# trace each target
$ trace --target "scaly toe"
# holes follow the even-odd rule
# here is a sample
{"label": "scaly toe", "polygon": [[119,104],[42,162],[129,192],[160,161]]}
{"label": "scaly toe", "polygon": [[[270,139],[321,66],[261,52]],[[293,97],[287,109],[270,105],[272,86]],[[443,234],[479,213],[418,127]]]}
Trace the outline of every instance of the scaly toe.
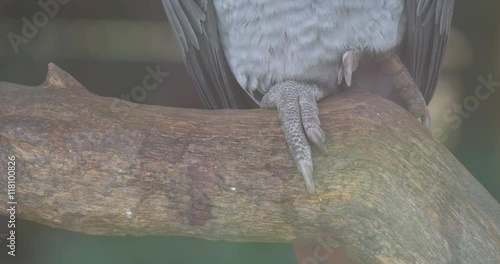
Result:
{"label": "scaly toe", "polygon": [[279,115],[283,132],[292,156],[297,164],[299,170],[303,176],[308,193],[315,193],[315,186],[313,176],[313,166],[311,154],[311,149],[307,139],[314,143],[320,150],[326,152],[325,139],[325,135],[320,127],[319,112],[316,101],[324,97],[328,94],[328,90],[322,89],[315,85],[301,83],[290,81],[286,81],[273,86],[263,98],[260,105],[265,108],[277,108]]}

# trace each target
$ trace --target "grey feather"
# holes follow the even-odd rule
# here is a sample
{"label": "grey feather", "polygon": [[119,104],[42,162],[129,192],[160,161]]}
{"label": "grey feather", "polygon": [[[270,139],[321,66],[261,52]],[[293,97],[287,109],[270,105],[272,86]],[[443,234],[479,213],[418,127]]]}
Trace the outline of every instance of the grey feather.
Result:
{"label": "grey feather", "polygon": [[243,92],[234,79],[228,66],[220,43],[217,25],[217,19],[213,5],[213,1],[209,0],[162,0],[163,5],[170,23],[173,29],[181,48],[184,61],[189,74],[195,83],[195,85],[205,107],[210,109],[223,108],[234,108],[247,106],[246,102],[243,98]]}
{"label": "grey feather", "polygon": [[421,91],[427,103],[431,100],[435,90],[444,55],[445,49],[451,26],[452,13],[453,13],[454,0],[405,0],[406,4],[408,19],[405,41],[403,44],[403,60]]}

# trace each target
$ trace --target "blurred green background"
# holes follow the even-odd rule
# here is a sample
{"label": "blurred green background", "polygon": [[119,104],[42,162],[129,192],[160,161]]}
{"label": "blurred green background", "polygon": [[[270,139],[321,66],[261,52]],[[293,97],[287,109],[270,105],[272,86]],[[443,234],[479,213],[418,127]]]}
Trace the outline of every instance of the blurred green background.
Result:
{"label": "blurred green background", "polygon": [[[53,62],[71,74],[93,92],[101,96],[126,97],[130,96],[132,101],[140,103],[186,107],[198,107],[200,102],[184,69],[177,46],[166,20],[160,0],[70,0],[26,43],[13,47],[8,38],[9,33],[20,33],[24,17],[30,19],[41,9],[36,1],[2,0],[0,4],[0,49],[0,81],[31,85],[38,85],[44,81],[48,62]],[[462,120],[462,124],[457,126],[444,118],[444,114],[456,105],[465,105],[483,78],[500,82],[500,19],[497,15],[500,10],[499,0],[456,0],[454,22],[444,67],[437,92],[430,106],[433,119],[432,131],[445,130],[446,140],[441,140],[463,164],[488,190],[500,202],[500,114],[500,89],[496,89],[488,99],[482,100]],[[91,236],[50,228],[22,220],[18,227],[18,256],[14,259],[8,258],[0,248],[0,263],[167,263],[176,264],[211,263],[295,263],[295,257],[290,245],[278,244],[214,242],[191,238],[169,237],[113,237]],[[170,75],[157,89],[148,92],[144,99],[131,95],[133,86],[140,84],[148,66],[153,67],[158,65]],[[6,224],[0,224],[0,233],[5,233]]]}

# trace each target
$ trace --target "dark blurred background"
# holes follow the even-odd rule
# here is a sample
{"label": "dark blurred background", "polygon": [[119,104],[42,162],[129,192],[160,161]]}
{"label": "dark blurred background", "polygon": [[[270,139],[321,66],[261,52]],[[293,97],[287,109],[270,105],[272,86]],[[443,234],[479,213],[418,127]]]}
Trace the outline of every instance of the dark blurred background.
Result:
{"label": "dark blurred background", "polygon": [[[40,85],[45,77],[48,63],[52,62],[71,74],[93,93],[103,96],[126,98],[137,103],[187,107],[200,107],[200,102],[186,73],[175,41],[166,20],[160,0],[61,0],[57,11],[49,15],[47,20],[40,19],[40,13],[44,11],[37,1],[0,0],[0,81],[29,85]],[[500,19],[497,15],[500,10],[499,0],[456,0],[453,29],[439,86],[431,105],[433,121],[431,131],[444,134],[439,139],[489,191],[499,201],[500,195]],[[111,237],[89,236],[51,228],[23,221],[18,225],[17,258],[7,258],[4,247],[0,242],[0,263],[170,263],[175,264],[210,263],[295,263],[295,258],[290,245],[276,244],[215,242],[189,238],[171,237]],[[156,89],[142,93],[133,87],[140,86],[149,69],[158,67],[168,74]],[[475,90],[488,79],[493,80],[491,97],[479,101],[475,96]],[[466,112],[458,123],[449,119],[458,115],[452,110],[462,105]],[[23,32],[23,25],[38,18],[39,22],[35,30]],[[0,233],[5,229],[6,224],[1,224]]]}

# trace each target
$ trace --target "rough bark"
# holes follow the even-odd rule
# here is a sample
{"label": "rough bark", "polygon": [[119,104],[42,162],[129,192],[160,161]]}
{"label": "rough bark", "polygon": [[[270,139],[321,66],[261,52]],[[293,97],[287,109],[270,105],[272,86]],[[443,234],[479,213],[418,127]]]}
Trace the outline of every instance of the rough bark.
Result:
{"label": "rough bark", "polygon": [[7,157],[16,156],[17,217],[56,227],[89,234],[116,235],[182,235],[214,240],[307,243],[322,243],[343,250],[360,263],[500,263],[500,206],[461,164],[440,144],[433,139],[409,113],[391,102],[356,89],[320,102],[320,116],[327,139],[329,156],[313,152],[317,194],[308,196],[302,179],[288,152],[275,111],[262,109],[210,111],[130,104],[117,99],[100,97],[90,93],[70,76],[53,65],[49,65],[47,81],[37,88],[5,83],[0,83],[0,164],[2,193],[0,203],[6,207]]}

